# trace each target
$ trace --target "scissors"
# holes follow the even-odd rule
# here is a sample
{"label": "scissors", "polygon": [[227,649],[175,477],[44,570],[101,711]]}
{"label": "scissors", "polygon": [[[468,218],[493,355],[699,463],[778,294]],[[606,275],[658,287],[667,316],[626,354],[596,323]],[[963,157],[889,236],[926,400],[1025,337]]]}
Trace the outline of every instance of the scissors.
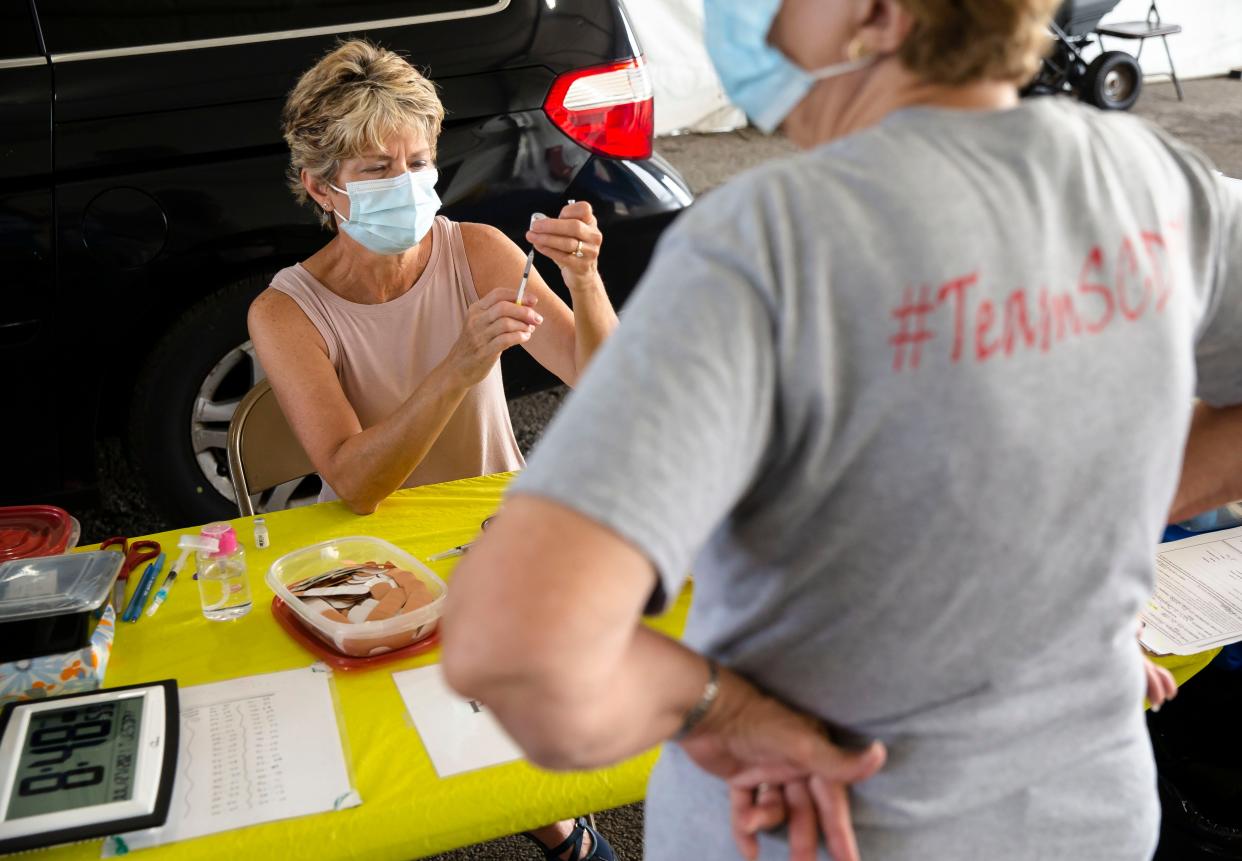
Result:
{"label": "scissors", "polygon": [[159,542],[151,540],[136,541],[131,544],[127,538],[118,536],[107,539],[100,544],[100,549],[119,548],[125,559],[113,589],[113,605],[117,613],[121,612],[124,604],[127,579],[131,571],[143,563],[154,559],[163,551]]}

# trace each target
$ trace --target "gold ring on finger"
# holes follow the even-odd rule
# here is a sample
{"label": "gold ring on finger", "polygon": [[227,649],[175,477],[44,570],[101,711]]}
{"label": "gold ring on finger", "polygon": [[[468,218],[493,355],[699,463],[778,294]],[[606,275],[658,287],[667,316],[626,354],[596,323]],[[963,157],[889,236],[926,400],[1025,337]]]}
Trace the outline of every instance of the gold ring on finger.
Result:
{"label": "gold ring on finger", "polygon": [[574,252],[574,256],[581,259],[584,255],[583,250],[583,241],[578,239],[578,243],[576,251]]}

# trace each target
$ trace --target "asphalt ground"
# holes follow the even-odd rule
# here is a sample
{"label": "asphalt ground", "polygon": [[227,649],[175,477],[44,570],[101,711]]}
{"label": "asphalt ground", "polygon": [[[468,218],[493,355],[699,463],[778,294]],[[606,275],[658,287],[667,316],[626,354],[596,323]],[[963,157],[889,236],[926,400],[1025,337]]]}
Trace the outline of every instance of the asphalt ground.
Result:
{"label": "asphalt ground", "polygon": [[[1224,173],[1242,179],[1242,81],[1222,78],[1183,82],[1186,100],[1179,103],[1171,83],[1149,83],[1134,112],[1147,118],[1204,151]],[[656,149],[676,166],[696,194],[704,194],[746,169],[794,151],[786,140],[766,137],[749,128],[735,132],[715,135],[688,135],[658,140]],[[125,463],[121,442],[114,437],[100,441],[101,484],[99,504],[77,508],[72,512],[82,521],[84,545],[115,534],[138,535],[162,531],[173,526],[145,502]],[[563,388],[511,400],[510,409],[521,449],[528,453],[565,396]],[[642,857],[642,805],[635,805],[597,813],[597,823],[624,861],[639,861]],[[509,838],[436,856],[436,861],[510,861],[542,857],[525,839]]]}

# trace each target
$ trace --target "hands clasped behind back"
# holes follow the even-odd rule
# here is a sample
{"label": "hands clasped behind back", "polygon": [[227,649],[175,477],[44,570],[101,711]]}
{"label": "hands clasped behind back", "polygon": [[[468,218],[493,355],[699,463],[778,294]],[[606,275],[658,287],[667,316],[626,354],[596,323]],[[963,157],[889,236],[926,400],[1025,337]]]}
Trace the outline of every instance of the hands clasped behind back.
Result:
{"label": "hands clasped behind back", "polygon": [[506,349],[528,342],[544,318],[530,306],[537,304],[537,298],[528,294],[522,306],[516,305],[517,291],[512,289],[495,289],[470,306],[464,327],[445,360],[446,366],[459,375],[463,383],[468,387],[481,383]]}
{"label": "hands clasped behind back", "polygon": [[729,784],[733,838],[742,856],[749,861],[759,856],[758,833],[786,825],[791,861],[815,861],[821,836],[835,860],[856,861],[859,857],[850,814],[848,786],[874,776],[883,766],[888,753],[879,741],[857,751],[841,747],[830,741],[823,723],[768,696],[737,675],[724,669],[721,676],[722,692],[718,708],[711,712],[697,731],[681,742],[683,749],[702,769],[725,780]]}

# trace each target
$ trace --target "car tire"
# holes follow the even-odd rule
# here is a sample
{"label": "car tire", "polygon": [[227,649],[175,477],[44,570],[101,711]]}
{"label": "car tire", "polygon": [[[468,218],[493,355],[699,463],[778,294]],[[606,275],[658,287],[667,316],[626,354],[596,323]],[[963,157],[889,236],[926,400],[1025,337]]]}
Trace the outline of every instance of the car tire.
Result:
{"label": "car tire", "polygon": [[[148,357],[137,378],[131,407],[128,439],[130,460],[142,485],[159,512],[177,526],[237,517],[238,511],[228,484],[227,457],[220,459],[231,413],[227,404],[235,404],[263,374],[256,361],[247,369],[242,361],[219,381],[223,394],[217,403],[208,404],[209,412],[204,416],[202,392],[206,381],[219,374],[224,360],[238,350],[250,351],[246,320],[250,303],[270,283],[270,274],[254,273],[197,302],[172,324]],[[204,440],[214,445],[205,451]]]}
{"label": "car tire", "polygon": [[1143,76],[1141,67],[1133,56],[1123,51],[1107,51],[1094,59],[1088,67],[1084,77],[1080,96],[1082,100],[1105,110],[1125,111],[1130,109],[1137,101],[1143,88]]}

